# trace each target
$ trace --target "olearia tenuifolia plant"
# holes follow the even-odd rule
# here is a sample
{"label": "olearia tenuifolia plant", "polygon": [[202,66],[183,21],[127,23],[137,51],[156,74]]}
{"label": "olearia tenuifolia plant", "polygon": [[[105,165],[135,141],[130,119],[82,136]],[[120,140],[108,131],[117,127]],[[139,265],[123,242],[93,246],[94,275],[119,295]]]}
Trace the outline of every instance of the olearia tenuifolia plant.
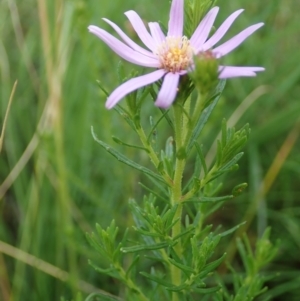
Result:
{"label": "olearia tenuifolia plant", "polygon": [[[99,85],[107,95],[106,109],[114,108],[127,123],[140,140],[141,145],[133,146],[127,141],[114,140],[146,154],[152,167],[140,165],[99,139],[92,129],[93,137],[105,150],[120,161],[146,176],[151,184],[144,186],[150,194],[138,201],[131,199],[129,204],[135,224],[132,231],[125,231],[123,239],[119,239],[118,228],[114,220],[106,229],[96,224],[96,233],[87,234],[88,240],[108,265],[101,268],[90,262],[96,270],[116,279],[120,287],[118,295],[94,293],[86,300],[114,300],[139,301],[162,300],[182,301],[195,300],[252,300],[265,290],[264,284],[266,280],[260,270],[276,255],[276,247],[269,241],[270,229],[257,241],[254,253],[246,235],[237,245],[246,272],[237,274],[230,266],[229,289],[217,269],[226,258],[226,254],[217,248],[222,238],[233,233],[240,225],[222,231],[220,225],[210,225],[207,220],[209,216],[244,190],[247,185],[243,182],[232,188],[232,194],[219,196],[219,177],[236,169],[250,131],[247,125],[238,130],[228,127],[224,119],[221,126],[221,138],[218,142],[214,164],[207,166],[201,140],[201,135],[210,115],[217,104],[225,85],[225,80],[234,77],[252,77],[265,68],[254,66],[232,66],[222,65],[222,58],[233,50],[263,25],[262,23],[252,25],[225,42],[218,44],[243,10],[234,11],[217,29],[212,29],[219,10],[212,0],[172,0],[167,29],[157,22],[149,22],[147,28],[139,15],[132,10],[125,13],[132,27],[143,44],[144,48],[128,37],[119,26],[107,19],[103,19],[119,34],[120,40],[99,27],[92,25],[88,27],[89,31],[99,38],[124,60],[137,65],[154,69],[150,72],[136,77],[130,76],[108,96],[104,87]],[[165,147],[158,151],[153,137],[165,118],[173,134],[165,142]],[[145,102],[153,101],[160,115],[145,128],[144,112]],[[192,161],[193,171],[186,173],[187,163]]]}

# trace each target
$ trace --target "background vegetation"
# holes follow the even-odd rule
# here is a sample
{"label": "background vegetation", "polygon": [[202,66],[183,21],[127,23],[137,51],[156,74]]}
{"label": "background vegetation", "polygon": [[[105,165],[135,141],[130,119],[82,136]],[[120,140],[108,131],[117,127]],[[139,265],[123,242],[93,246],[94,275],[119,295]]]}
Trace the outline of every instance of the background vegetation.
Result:
{"label": "background vegetation", "polygon": [[[96,221],[106,227],[113,217],[121,229],[131,225],[132,219],[127,208],[129,197],[141,199],[143,192],[138,184],[140,175],[123,166],[103,151],[92,138],[90,130],[92,124],[100,139],[112,143],[111,135],[116,135],[131,142],[135,140],[114,111],[107,111],[104,107],[105,97],[95,82],[99,78],[110,92],[118,84],[116,71],[119,60],[102,42],[87,32],[87,26],[93,24],[109,29],[101,18],[106,17],[131,31],[123,12],[133,8],[146,20],[167,22],[170,1],[140,0],[115,1],[97,0],[30,0],[26,1],[4,0],[0,2],[0,117],[2,123],[14,82],[18,82],[10,112],[0,159],[0,301],[29,301],[75,299],[78,292],[84,297],[98,288],[116,293],[116,283],[95,272],[88,264],[87,259],[102,263],[87,243],[84,233],[93,231]],[[262,21],[267,24],[225,59],[227,64],[264,66],[267,71],[254,78],[229,79],[221,100],[213,115],[203,140],[209,161],[223,116],[238,128],[249,121],[252,133],[238,171],[225,180],[224,192],[242,181],[248,182],[249,187],[241,196],[226,204],[211,221],[216,224],[221,223],[225,229],[247,219],[247,227],[243,228],[254,243],[268,224],[272,226],[272,240],[281,239],[279,255],[269,269],[270,274],[277,276],[268,283],[270,288],[267,294],[271,300],[299,301],[300,265],[300,222],[299,181],[300,177],[299,130],[300,101],[299,24],[296,12],[300,11],[300,2],[296,0],[274,1],[231,0],[218,2],[221,10],[217,20],[218,25],[233,11],[240,8],[247,9],[236,22],[227,37],[256,22]],[[231,236],[223,247],[229,253],[227,259],[236,265],[240,263],[235,253],[235,237]],[[133,156],[130,150],[124,149],[128,156]],[[133,66],[125,65],[126,70],[132,70]],[[141,163],[145,158],[137,158]],[[226,272],[223,266],[220,273]]]}

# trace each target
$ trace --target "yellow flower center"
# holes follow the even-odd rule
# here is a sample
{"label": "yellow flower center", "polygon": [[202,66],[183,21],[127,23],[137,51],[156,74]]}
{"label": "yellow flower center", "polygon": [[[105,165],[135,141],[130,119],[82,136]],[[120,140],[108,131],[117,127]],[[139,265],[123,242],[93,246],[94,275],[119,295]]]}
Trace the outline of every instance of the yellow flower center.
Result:
{"label": "yellow flower center", "polygon": [[167,37],[165,41],[157,48],[156,54],[158,57],[161,64],[161,68],[173,73],[183,70],[186,70],[193,62],[193,56],[194,52],[192,48],[188,39],[184,36],[182,37]]}

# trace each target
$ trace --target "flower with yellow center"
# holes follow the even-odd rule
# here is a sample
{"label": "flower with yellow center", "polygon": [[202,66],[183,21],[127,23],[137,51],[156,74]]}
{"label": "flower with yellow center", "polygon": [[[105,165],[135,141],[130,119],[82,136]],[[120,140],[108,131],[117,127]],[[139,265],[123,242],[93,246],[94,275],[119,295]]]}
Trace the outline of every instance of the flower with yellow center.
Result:
{"label": "flower with yellow center", "polygon": [[[180,77],[193,69],[193,56],[199,53],[204,53],[208,51],[218,59],[227,54],[237,47],[248,37],[264,24],[262,22],[249,27],[216,48],[213,48],[223,37],[237,17],[240,15],[243,10],[238,10],[229,16],[210,38],[208,38],[212,27],[219,10],[217,7],[212,8],[206,15],[200,23],[193,34],[189,39],[183,35],[184,0],[173,0],[171,5],[167,36],[164,34],[157,22],[152,22],[148,23],[150,33],[137,13],[133,11],[129,11],[125,13],[135,31],[142,42],[149,49],[146,50],[132,40],[114,23],[107,19],[103,20],[113,27],[123,41],[119,40],[104,30],[96,26],[92,25],[88,27],[89,31],[94,34],[102,40],[116,53],[125,60],[138,65],[146,67],[155,68],[156,70],[147,74],[131,79],[117,87],[110,95],[106,102],[106,107],[109,109],[113,107],[123,98],[128,94],[140,88],[151,84],[162,79],[162,84],[156,100],[155,105],[162,108],[167,108],[173,103],[176,98]],[[256,72],[263,71],[263,67],[247,67],[223,66],[219,65],[219,78],[225,78],[245,76],[256,76]]]}
{"label": "flower with yellow center", "polygon": [[160,45],[158,47],[156,53],[159,60],[161,64],[160,68],[165,69],[165,70],[173,73],[178,72],[182,70],[186,70],[192,65],[193,61],[193,57],[194,53],[189,41],[185,36],[181,37],[167,37],[165,41]]}

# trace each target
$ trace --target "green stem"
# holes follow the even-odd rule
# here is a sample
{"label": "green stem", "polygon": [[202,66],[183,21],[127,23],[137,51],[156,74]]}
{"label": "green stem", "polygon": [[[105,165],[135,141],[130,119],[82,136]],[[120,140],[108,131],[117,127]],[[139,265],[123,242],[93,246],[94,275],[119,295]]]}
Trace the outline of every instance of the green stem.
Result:
{"label": "green stem", "polygon": [[[181,227],[182,207],[181,201],[182,193],[182,179],[185,166],[186,162],[185,155],[178,152],[184,152],[183,145],[185,128],[183,125],[183,116],[182,109],[176,103],[173,107],[174,111],[175,140],[176,146],[176,157],[175,170],[171,192],[171,205],[173,206],[179,203],[174,219],[179,219],[179,221],[173,226],[172,231],[172,239],[182,233]],[[181,283],[181,270],[176,267],[177,266],[172,265],[170,270],[172,283],[175,286],[179,286]],[[173,247],[178,257],[181,258],[182,256],[182,252],[181,239],[178,239],[177,244]],[[172,295],[172,301],[179,301],[179,297],[177,293],[174,292]]]}
{"label": "green stem", "polygon": [[[172,239],[182,233],[181,225],[182,209],[182,204],[180,204],[181,200],[182,192],[181,185],[182,187],[182,177],[185,164],[185,160],[181,160],[177,159],[176,162],[176,168],[174,178],[174,184],[172,188],[171,201],[172,206],[179,203],[179,205],[175,214],[174,220],[178,219],[178,221],[172,228]],[[172,284],[175,286],[179,286],[181,283],[181,270],[175,266],[171,265],[170,269]],[[182,256],[182,252],[181,239],[179,238],[177,243],[174,247],[174,250],[179,258],[183,257]],[[172,301],[179,301],[178,294],[174,292],[172,297]]]}
{"label": "green stem", "polygon": [[117,269],[121,278],[126,285],[130,290],[135,292],[139,297],[138,300],[143,301],[149,301],[149,300],[143,293],[138,286],[137,287],[133,280],[127,276],[126,273],[122,267],[117,263],[117,265],[115,262],[115,266]]}
{"label": "green stem", "polygon": [[182,196],[181,201],[184,202],[190,199],[200,190],[209,182],[214,175],[214,174],[217,170],[217,168],[215,164],[210,171],[209,171],[207,175],[203,176],[205,177],[201,179],[199,187],[189,190],[186,194]]}
{"label": "green stem", "polygon": [[196,104],[193,111],[192,117],[191,117],[189,126],[187,127],[188,129],[185,136],[184,140],[184,144],[187,145],[191,137],[193,130],[195,127],[200,117],[202,111],[203,111],[205,104],[206,95],[201,95],[199,92],[196,103]]}
{"label": "green stem", "polygon": [[[187,200],[186,196],[182,196],[182,182],[183,174],[186,163],[185,145],[188,145],[193,131],[205,106],[205,101],[206,97],[204,95],[198,94],[198,98],[192,114],[190,111],[190,106],[191,98],[187,99],[184,106],[186,111],[191,115],[191,119],[188,119],[183,112],[180,106],[175,104],[173,105],[174,113],[175,140],[176,146],[176,157],[175,170],[171,192],[171,202],[172,206],[179,204],[174,219],[180,220],[172,227],[172,238],[173,238],[181,234],[182,230],[181,228],[182,210],[183,199]],[[173,265],[172,265],[170,270],[172,283],[175,286],[180,286],[182,279],[181,270]],[[180,259],[182,256],[182,252],[181,239],[178,239],[177,243],[174,247],[175,252]],[[174,292],[172,295],[172,301],[179,301],[179,294]],[[209,174],[207,178],[202,180],[200,184],[201,186],[208,181],[212,174]],[[187,197],[191,197],[197,192],[195,191]]]}
{"label": "green stem", "polygon": [[186,141],[187,137],[190,136],[190,132],[191,133],[193,128],[191,126],[191,118],[190,120],[191,112],[191,102],[192,100],[190,95],[185,102],[184,104],[184,108],[185,112],[189,115],[183,114],[183,120],[182,133],[183,141]]}

